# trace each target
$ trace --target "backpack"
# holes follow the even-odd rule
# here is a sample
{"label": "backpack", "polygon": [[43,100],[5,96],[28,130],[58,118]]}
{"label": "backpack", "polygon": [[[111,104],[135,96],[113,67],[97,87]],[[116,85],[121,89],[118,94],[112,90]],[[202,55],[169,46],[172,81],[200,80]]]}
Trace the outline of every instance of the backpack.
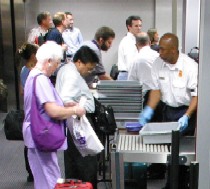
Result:
{"label": "backpack", "polygon": [[41,32],[40,35],[41,36],[36,37],[35,42],[36,44],[40,46],[46,42],[47,35],[49,34],[50,30],[48,30],[48,31],[44,36]]}
{"label": "backpack", "polygon": [[117,127],[114,115],[114,112],[112,106],[108,105],[108,106],[103,105],[95,98],[94,97],[95,105],[95,111],[93,120],[95,128],[100,131],[104,132],[108,134],[114,134],[114,131],[115,133]]}

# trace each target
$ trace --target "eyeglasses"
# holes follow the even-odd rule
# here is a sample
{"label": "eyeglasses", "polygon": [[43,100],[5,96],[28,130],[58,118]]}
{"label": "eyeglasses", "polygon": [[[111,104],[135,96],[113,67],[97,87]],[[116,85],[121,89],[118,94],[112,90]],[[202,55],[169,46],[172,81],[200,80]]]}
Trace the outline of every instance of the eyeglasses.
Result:
{"label": "eyeglasses", "polygon": [[88,73],[91,73],[95,71],[95,66],[86,64],[85,66],[87,70]]}
{"label": "eyeglasses", "polygon": [[95,68],[91,69],[93,70],[88,70],[88,73],[93,73],[95,70]]}

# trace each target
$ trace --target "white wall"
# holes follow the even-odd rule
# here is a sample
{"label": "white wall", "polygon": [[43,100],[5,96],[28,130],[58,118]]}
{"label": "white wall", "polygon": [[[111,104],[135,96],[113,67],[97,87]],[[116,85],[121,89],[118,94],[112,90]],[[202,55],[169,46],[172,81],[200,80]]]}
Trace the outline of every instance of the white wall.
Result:
{"label": "white wall", "polygon": [[[79,0],[81,1],[75,0],[36,0],[39,5],[39,11],[50,11],[52,15],[58,11],[71,11],[75,18],[75,26],[81,29],[81,31],[85,40],[91,40],[94,36],[96,29],[104,25],[108,26],[114,29],[116,34],[116,38],[111,49],[107,52],[103,54],[103,59],[104,65],[108,73],[109,73],[112,64],[117,63],[117,51],[119,43],[122,38],[126,33],[125,21],[128,16],[135,14],[140,16],[143,20],[143,30],[147,31],[147,29],[154,26],[154,17],[155,19],[154,10],[154,0],[118,0]],[[34,23],[36,26],[36,18],[34,18]],[[33,0],[29,0],[32,2]]]}
{"label": "white wall", "polygon": [[209,189],[210,187],[210,136],[209,138],[210,130],[210,125],[209,127],[210,119],[209,113],[210,111],[210,105],[209,101],[210,93],[210,87],[209,83],[210,79],[210,73],[209,75],[210,66],[209,62],[210,58],[209,48],[210,30],[209,20],[210,16],[210,0],[201,0],[201,8],[200,31],[200,46],[199,67],[198,100],[198,104],[197,127],[197,133],[196,154],[197,160],[199,163],[199,189]]}
{"label": "white wall", "polygon": [[[172,0],[114,0],[70,0],[30,0],[26,0],[26,28],[27,32],[32,25],[36,26],[36,16],[35,12],[46,11],[50,11],[53,16],[56,11],[70,11],[73,13],[75,20],[75,26],[79,28],[82,32],[84,40],[91,40],[93,37],[97,28],[105,25],[113,28],[116,34],[116,39],[114,40],[112,48],[107,52],[103,52],[103,62],[108,74],[113,63],[117,63],[117,52],[120,41],[127,31],[125,25],[125,21],[128,16],[135,14],[141,16],[143,22],[143,26],[142,30],[145,31],[152,27],[156,27],[158,29],[160,36],[167,32],[172,32]],[[182,38],[182,4],[182,0],[177,0],[177,34],[180,40],[180,45]]]}
{"label": "white wall", "polygon": [[200,17],[200,0],[185,0],[184,2],[185,4],[184,17],[186,25],[184,26],[183,27],[184,31],[183,33],[184,37],[183,46],[183,50],[185,53],[189,53],[192,47],[198,47],[199,45],[199,35]]}

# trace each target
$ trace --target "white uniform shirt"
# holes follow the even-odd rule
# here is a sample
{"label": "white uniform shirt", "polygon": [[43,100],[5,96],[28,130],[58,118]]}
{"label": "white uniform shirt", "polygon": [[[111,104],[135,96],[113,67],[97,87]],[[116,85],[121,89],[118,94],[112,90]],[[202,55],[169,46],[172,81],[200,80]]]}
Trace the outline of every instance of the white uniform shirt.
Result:
{"label": "white uniform shirt", "polygon": [[156,58],[159,57],[159,53],[158,53],[150,48],[150,46],[144,46],[135,57],[134,60],[131,65],[129,70],[128,71],[128,80],[132,80],[139,81],[139,83],[143,85],[143,92],[147,92],[146,91],[151,89],[152,80],[151,71],[152,66]]}
{"label": "white uniform shirt", "polygon": [[136,44],[136,40],[134,35],[129,32],[128,32],[126,36],[122,39],[119,45],[118,52],[118,70],[121,71],[128,71],[130,63],[131,63],[134,57],[138,52],[137,48],[135,44]]}
{"label": "white uniform shirt", "polygon": [[29,31],[28,40],[27,39],[28,43],[33,44],[38,44],[37,41],[36,41],[39,36],[45,36],[45,35],[48,31],[49,30],[45,30],[39,26],[40,27],[38,27],[31,29],[30,33]]}
{"label": "white uniform shirt", "polygon": [[198,64],[192,59],[187,56],[187,55],[180,53],[179,57],[176,64],[172,65],[172,64],[165,63],[161,58],[157,58],[153,65],[152,70],[152,74],[153,84],[152,89],[155,90],[160,90],[161,92],[161,100],[170,106],[175,107],[183,106],[184,105],[189,106],[192,96],[197,96],[198,68]]}
{"label": "white uniform shirt", "polygon": [[75,53],[83,42],[83,38],[81,33],[79,29],[78,28],[74,28],[72,29],[68,29],[64,30],[64,32],[62,34],[63,39],[65,43],[68,47],[67,52],[67,54],[72,55],[76,54]]}
{"label": "white uniform shirt", "polygon": [[69,63],[60,68],[60,69],[58,72],[58,74],[56,80],[56,89],[61,98],[64,103],[71,102],[77,102],[77,104],[80,100],[81,96],[85,96],[87,99],[87,100],[84,107],[88,113],[94,112],[95,110],[95,106],[93,96],[88,87],[88,86],[83,78],[78,71],[74,63]]}

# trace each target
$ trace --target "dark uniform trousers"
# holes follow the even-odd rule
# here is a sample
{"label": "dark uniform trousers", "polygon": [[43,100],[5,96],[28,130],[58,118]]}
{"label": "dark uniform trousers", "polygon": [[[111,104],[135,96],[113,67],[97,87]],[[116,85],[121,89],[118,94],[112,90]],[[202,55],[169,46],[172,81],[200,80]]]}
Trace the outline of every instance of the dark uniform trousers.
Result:
{"label": "dark uniform trousers", "polygon": [[[163,107],[163,122],[175,122],[179,120],[186,112],[188,108],[188,106],[172,107],[165,105]],[[181,165],[179,167],[179,188],[182,189],[188,189],[189,187],[189,166]],[[187,129],[182,133],[180,133],[184,136],[193,136],[194,134],[196,122],[196,111],[191,117],[189,120],[189,123]],[[170,187],[170,167],[168,170],[168,174],[167,181],[165,189],[169,189]]]}
{"label": "dark uniform trousers", "polygon": [[[64,151],[64,159],[65,173],[65,177],[68,178],[72,178],[79,179],[85,182],[90,182],[93,184],[93,188],[96,189],[97,189],[97,156],[88,156],[82,157],[80,153],[77,149],[75,145],[71,136],[70,132],[68,130],[67,135],[68,149]],[[91,124],[90,116],[87,115],[87,117]]]}

